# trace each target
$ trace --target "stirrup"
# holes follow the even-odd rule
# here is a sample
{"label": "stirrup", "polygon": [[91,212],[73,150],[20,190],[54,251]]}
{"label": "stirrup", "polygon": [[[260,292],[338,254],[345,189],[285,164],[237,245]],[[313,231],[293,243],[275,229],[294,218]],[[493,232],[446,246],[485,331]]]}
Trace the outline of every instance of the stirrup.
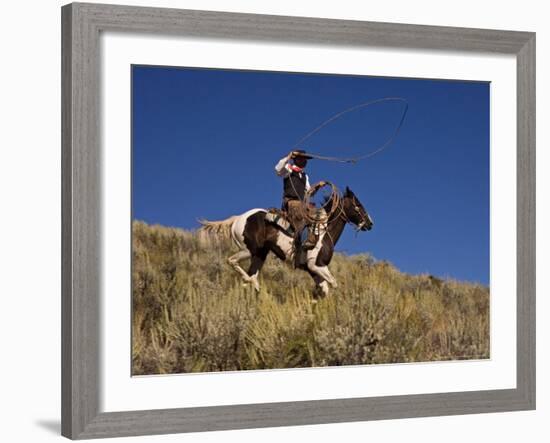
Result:
{"label": "stirrup", "polygon": [[302,247],[306,250],[310,250],[314,248],[317,244],[319,238],[318,235],[311,231],[309,231],[306,240],[303,242]]}

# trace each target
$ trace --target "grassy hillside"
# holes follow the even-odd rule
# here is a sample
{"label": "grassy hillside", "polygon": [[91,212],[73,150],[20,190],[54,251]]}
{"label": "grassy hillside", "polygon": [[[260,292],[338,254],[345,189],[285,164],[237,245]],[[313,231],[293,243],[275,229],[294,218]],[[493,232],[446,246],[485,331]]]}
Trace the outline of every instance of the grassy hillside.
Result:
{"label": "grassy hillside", "polygon": [[480,285],[439,280],[426,275],[409,275],[400,272],[389,263],[375,260],[368,255],[347,256],[336,254],[330,267],[340,286],[328,297],[315,304],[311,302],[312,281],[306,273],[291,269],[274,257],[269,257],[260,276],[262,291],[258,294],[242,285],[240,279],[225,262],[232,249],[229,242],[203,236],[193,232],[133,222],[133,316],[132,321],[133,375],[150,374],[365,364],[489,358],[489,288]]}

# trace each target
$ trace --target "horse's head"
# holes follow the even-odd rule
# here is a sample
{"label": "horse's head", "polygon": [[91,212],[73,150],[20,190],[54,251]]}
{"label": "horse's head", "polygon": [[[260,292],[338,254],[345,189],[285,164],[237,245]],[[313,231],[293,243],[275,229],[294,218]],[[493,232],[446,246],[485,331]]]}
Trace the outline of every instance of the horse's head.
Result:
{"label": "horse's head", "polygon": [[373,222],[369,215],[353,192],[347,187],[346,188],[343,200],[343,212],[348,221],[357,226],[357,230],[364,231],[371,230],[373,226]]}

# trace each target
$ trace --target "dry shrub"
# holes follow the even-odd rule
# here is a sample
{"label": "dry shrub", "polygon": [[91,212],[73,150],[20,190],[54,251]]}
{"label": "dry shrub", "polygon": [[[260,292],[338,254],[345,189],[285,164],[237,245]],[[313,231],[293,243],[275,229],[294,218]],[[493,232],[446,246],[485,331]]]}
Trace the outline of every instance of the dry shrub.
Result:
{"label": "dry shrub", "polygon": [[427,275],[409,275],[399,272],[390,262],[374,260],[369,254],[350,256],[335,254],[331,268],[340,285],[331,295],[315,304],[311,297],[313,283],[307,274],[293,270],[275,258],[269,257],[261,274],[262,291],[258,294],[241,284],[240,279],[225,262],[232,250],[229,242],[212,236],[172,228],[133,222],[132,323],[133,375],[153,374],[389,363],[489,358],[489,288],[480,285],[440,279]]}

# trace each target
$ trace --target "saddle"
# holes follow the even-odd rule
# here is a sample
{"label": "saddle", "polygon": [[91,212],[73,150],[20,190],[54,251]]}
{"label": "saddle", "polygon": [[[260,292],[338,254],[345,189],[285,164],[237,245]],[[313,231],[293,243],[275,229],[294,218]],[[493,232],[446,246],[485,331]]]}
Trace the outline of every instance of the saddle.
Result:
{"label": "saddle", "polygon": [[284,232],[293,237],[295,232],[294,228],[288,220],[286,211],[281,210],[276,208],[268,208],[265,218],[266,221],[275,225]]}

